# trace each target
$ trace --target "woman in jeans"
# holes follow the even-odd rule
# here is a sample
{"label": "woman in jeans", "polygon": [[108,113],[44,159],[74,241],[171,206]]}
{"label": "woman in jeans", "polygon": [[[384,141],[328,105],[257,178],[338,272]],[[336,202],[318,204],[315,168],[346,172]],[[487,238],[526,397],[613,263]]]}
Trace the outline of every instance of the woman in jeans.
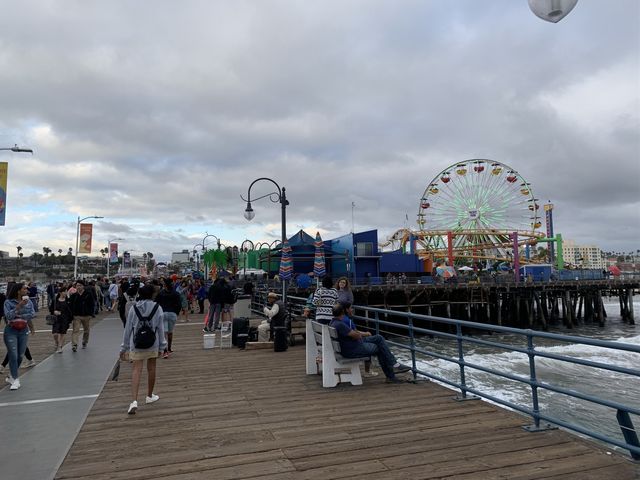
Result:
{"label": "woman in jeans", "polygon": [[7,298],[4,304],[4,313],[6,325],[4,331],[4,342],[6,346],[9,357],[10,374],[5,381],[11,384],[10,390],[16,390],[20,388],[19,373],[19,368],[23,356],[27,346],[29,329],[28,323],[30,323],[35,315],[33,305],[28,296],[28,288],[22,283],[16,283],[8,293]]}

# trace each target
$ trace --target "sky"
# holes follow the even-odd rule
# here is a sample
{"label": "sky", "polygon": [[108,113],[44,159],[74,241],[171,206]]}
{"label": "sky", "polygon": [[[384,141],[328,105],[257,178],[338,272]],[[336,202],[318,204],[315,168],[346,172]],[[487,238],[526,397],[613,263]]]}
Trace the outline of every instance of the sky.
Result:
{"label": "sky", "polygon": [[[117,237],[121,251],[152,252],[158,260],[201,243],[206,234],[216,235],[226,246],[239,245],[246,239],[270,242],[280,237],[280,207],[266,198],[252,203],[256,216],[250,223],[243,217],[247,189],[253,180],[268,176],[287,189],[287,234],[303,230],[330,239],[357,230],[378,229],[380,242],[402,227],[416,228],[416,216],[424,189],[443,168],[472,158],[490,159],[510,166],[526,180],[541,203],[553,202],[555,231],[580,244],[600,246],[605,252],[640,250],[640,7],[638,0],[580,0],[571,14],[555,25],[535,17],[524,0],[402,0],[278,0],[102,2],[40,0],[3,2],[3,27],[0,31],[0,147],[32,147],[34,155],[0,151],[0,161],[9,162],[6,222],[0,229],[0,249],[15,256],[19,245],[27,256],[47,246],[55,252],[75,246],[77,217],[94,216],[93,255]],[[273,192],[272,183],[259,180],[250,191],[253,198]]]}

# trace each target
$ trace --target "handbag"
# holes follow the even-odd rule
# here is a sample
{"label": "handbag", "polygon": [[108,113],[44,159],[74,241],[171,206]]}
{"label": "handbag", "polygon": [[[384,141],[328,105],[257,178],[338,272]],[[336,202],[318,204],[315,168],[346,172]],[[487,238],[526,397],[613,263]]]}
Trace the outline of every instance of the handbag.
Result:
{"label": "handbag", "polygon": [[13,329],[17,331],[21,331],[28,327],[28,323],[26,320],[19,318],[15,318],[15,319],[9,322],[9,326],[13,328]]}
{"label": "handbag", "polygon": [[54,325],[57,319],[58,318],[54,315],[48,314],[50,315],[46,315],[45,320],[47,325]]}

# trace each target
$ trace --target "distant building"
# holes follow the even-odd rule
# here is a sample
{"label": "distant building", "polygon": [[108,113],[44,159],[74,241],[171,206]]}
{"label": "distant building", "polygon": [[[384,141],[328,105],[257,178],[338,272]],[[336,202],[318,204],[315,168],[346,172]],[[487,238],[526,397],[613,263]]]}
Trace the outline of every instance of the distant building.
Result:
{"label": "distant building", "polygon": [[9,252],[5,251],[0,251],[0,258],[8,258],[9,256]]}
{"label": "distant building", "polygon": [[599,247],[592,245],[578,245],[575,241],[569,240],[565,240],[563,244],[563,255],[565,263],[569,263],[585,269],[604,269],[608,266],[603,253]]}
{"label": "distant building", "polygon": [[173,252],[171,258],[171,262],[172,264],[183,263],[189,263],[190,259],[190,255],[188,250],[185,249],[180,252]]}

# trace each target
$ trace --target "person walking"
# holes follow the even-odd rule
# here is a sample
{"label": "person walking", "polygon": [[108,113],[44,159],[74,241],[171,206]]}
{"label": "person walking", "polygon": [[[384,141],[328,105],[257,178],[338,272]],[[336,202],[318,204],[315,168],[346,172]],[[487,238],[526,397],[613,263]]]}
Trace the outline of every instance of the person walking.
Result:
{"label": "person walking", "polygon": [[119,288],[116,279],[113,279],[112,283],[109,285],[108,290],[108,296],[110,304],[109,307],[109,311],[113,311],[114,308],[117,308],[118,292]]}
{"label": "person walking", "polygon": [[64,338],[73,319],[73,313],[67,295],[67,289],[65,286],[61,286],[50,307],[51,314],[55,316],[55,320],[52,326],[52,333],[55,344],[56,352],[61,354],[63,352]]}
{"label": "person walking", "polygon": [[76,281],[76,293],[70,296],[69,300],[73,316],[72,325],[72,351],[77,352],[78,343],[80,328],[81,324],[83,328],[82,349],[86,348],[89,340],[90,330],[90,321],[94,314],[94,299],[90,292],[85,287],[85,283],[81,280]]}
{"label": "person walking", "polygon": [[207,290],[205,285],[203,281],[198,279],[196,282],[196,294],[199,311],[199,314],[204,314],[204,302],[207,297]]}
{"label": "person walking", "polygon": [[187,281],[183,280],[177,285],[176,290],[180,297],[181,301],[181,310],[183,313],[185,318],[184,322],[187,323],[189,322],[189,313],[190,309],[189,298],[189,286]]}
{"label": "person walking", "polygon": [[168,358],[173,353],[172,348],[173,332],[179,314],[182,308],[181,300],[179,294],[173,289],[173,285],[170,279],[164,279],[162,288],[158,293],[156,297],[156,302],[159,304],[163,311],[163,324],[165,336],[167,341],[167,345],[163,352],[163,358]]}
{"label": "person walking", "polygon": [[19,368],[28,343],[29,325],[35,315],[33,304],[30,300],[27,287],[22,283],[15,283],[12,287],[8,294],[3,306],[6,325],[4,331],[3,339],[9,356],[10,375],[6,378],[6,382],[10,384],[10,390],[14,391],[20,388],[19,372]]}
{"label": "person walking", "polygon": [[[167,342],[164,337],[163,310],[157,303],[152,300],[154,289],[152,285],[145,285],[138,290],[138,300],[133,308],[128,313],[123,335],[123,341],[120,351],[120,361],[133,361],[131,388],[131,394],[132,400],[127,410],[127,414],[135,414],[138,408],[137,400],[142,369],[146,359],[148,382],[145,403],[150,404],[159,400],[159,396],[154,393],[156,378],[156,360],[167,346]],[[149,348],[143,348],[136,346],[139,329],[143,323],[143,319],[147,319],[151,330],[155,335],[154,343]]]}

